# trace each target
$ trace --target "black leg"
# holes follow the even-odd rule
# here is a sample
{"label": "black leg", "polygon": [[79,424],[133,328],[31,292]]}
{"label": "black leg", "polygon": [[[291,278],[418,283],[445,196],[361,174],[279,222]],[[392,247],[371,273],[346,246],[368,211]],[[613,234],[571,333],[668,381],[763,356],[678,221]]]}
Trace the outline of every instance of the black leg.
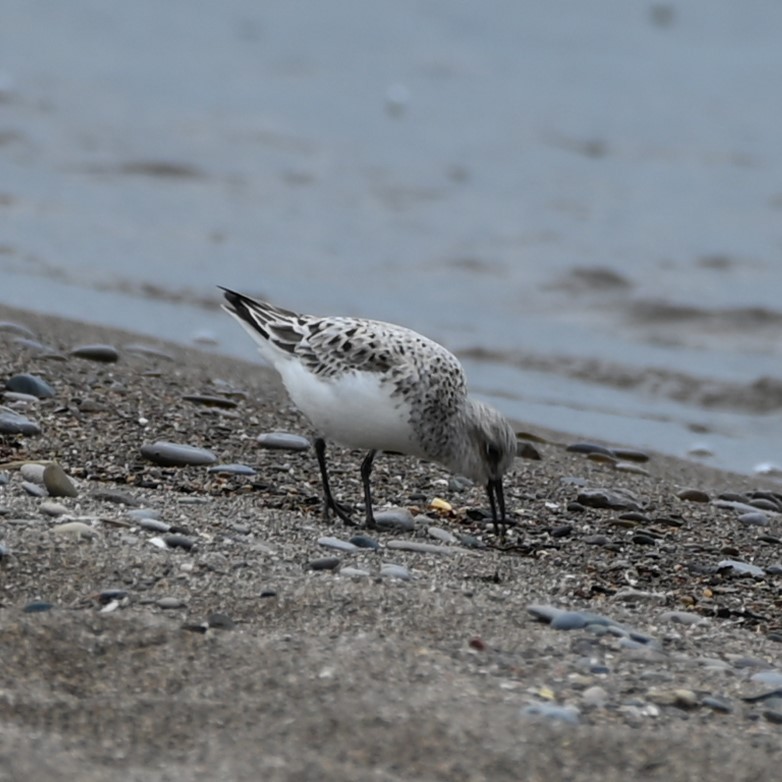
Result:
{"label": "black leg", "polygon": [[505,511],[505,505],[503,487],[501,478],[497,479],[491,479],[487,482],[486,489],[490,505],[495,534],[504,537],[506,524]]}
{"label": "black leg", "polygon": [[366,527],[369,529],[375,529],[376,525],[373,512],[370,481],[370,477],[374,458],[376,454],[376,450],[370,450],[364,459],[361,466],[361,473],[364,495],[366,514]]}
{"label": "black leg", "polygon": [[335,501],[331,492],[326,463],[325,453],[326,447],[324,438],[315,438],[313,443],[320,471],[324,494],[324,516],[327,521],[332,510],[344,523],[355,527],[355,523],[347,512],[344,507]]}

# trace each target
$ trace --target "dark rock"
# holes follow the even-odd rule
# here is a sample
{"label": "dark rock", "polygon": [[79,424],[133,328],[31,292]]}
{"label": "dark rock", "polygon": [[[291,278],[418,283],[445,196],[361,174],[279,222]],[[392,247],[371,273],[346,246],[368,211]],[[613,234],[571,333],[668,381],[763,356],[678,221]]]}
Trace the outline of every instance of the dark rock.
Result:
{"label": "dark rock", "polygon": [[18,374],[9,378],[6,382],[6,388],[10,391],[29,395],[41,399],[50,398],[55,395],[54,389],[44,380],[36,375],[28,374]]}
{"label": "dark rock", "polygon": [[583,442],[577,442],[567,446],[566,451],[571,452],[585,454],[600,454],[612,457],[616,454],[612,449],[598,444]]}
{"label": "dark rock", "polygon": [[338,568],[341,562],[340,557],[328,557],[310,561],[305,568],[308,569],[317,571],[328,570],[334,570]]}
{"label": "dark rock", "polygon": [[394,508],[374,513],[374,516],[377,527],[381,529],[390,529],[410,531],[415,530],[415,521],[410,511],[405,508]]}
{"label": "dark rock", "polygon": [[235,628],[235,623],[229,615],[219,612],[214,612],[207,617],[207,624],[209,628],[225,630],[231,630]]}
{"label": "dark rock", "polygon": [[163,539],[166,544],[169,548],[181,548],[187,551],[191,550],[194,545],[194,541],[190,538],[180,534],[167,534]]}
{"label": "dark rock", "polygon": [[706,503],[710,501],[710,496],[705,491],[690,488],[679,491],[676,496],[682,500],[701,503]]}
{"label": "dark rock", "polygon": [[633,449],[621,448],[612,449],[614,455],[619,459],[626,461],[640,463],[645,463],[649,461],[650,457],[647,453]]}
{"label": "dark rock", "polygon": [[106,605],[114,601],[121,601],[127,598],[129,593],[125,590],[119,589],[109,589],[99,592],[97,598],[99,603]]}
{"label": "dark rock", "polygon": [[41,613],[46,612],[54,608],[53,604],[43,601],[32,601],[23,608],[23,613]]}
{"label": "dark rock", "polygon": [[577,497],[577,501],[584,506],[620,510],[642,511],[643,502],[631,492],[624,489],[588,488],[582,490]]}
{"label": "dark rock", "polygon": [[376,550],[380,548],[378,541],[367,535],[358,534],[351,537],[349,541],[350,543],[359,548],[371,549]]}
{"label": "dark rock", "polygon": [[119,353],[113,346],[105,344],[89,344],[75,347],[70,351],[70,355],[75,357],[102,363],[113,363],[118,361],[119,357]]}

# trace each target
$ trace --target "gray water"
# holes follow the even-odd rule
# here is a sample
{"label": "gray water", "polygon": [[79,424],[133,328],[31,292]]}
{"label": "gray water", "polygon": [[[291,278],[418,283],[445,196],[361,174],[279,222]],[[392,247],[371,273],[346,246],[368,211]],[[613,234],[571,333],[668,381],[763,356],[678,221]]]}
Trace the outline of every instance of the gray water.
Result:
{"label": "gray water", "polygon": [[709,463],[744,471],[781,459],[782,189],[782,4],[774,0],[658,2],[550,0],[225,1],[4,0],[0,22],[0,301],[186,342],[207,334],[221,351],[251,358],[253,345],[216,307],[218,283],[314,314],[357,314],[406,324],[444,343],[463,356],[473,388],[518,420],[680,455],[701,444],[714,451]]}

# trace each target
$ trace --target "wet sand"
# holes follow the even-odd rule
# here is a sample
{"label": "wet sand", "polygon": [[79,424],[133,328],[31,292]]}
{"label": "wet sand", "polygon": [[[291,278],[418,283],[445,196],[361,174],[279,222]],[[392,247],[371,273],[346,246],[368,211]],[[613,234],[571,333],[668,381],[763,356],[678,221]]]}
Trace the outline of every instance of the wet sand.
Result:
{"label": "wet sand", "polygon": [[[378,532],[381,549],[342,553],[319,546],[321,536],[349,539],[356,531],[322,520],[313,454],[259,449],[255,436],[266,431],[310,433],[269,371],[255,365],[157,343],[171,358],[134,352],[128,346],[149,339],[0,307],[0,320],[24,324],[60,357],[20,346],[11,331],[0,332],[0,376],[28,372],[46,379],[56,396],[17,408],[41,427],[40,436],[0,435],[0,476],[0,543],[7,549],[0,563],[0,780],[31,779],[132,780],[253,779],[400,780],[777,779],[780,759],[780,677],[782,517],[769,510],[765,527],[739,523],[738,511],[676,497],[685,487],[751,498],[751,492],[778,485],[652,454],[636,474],[564,449],[569,438],[519,421],[518,430],[540,434],[540,460],[518,459],[505,491],[518,526],[500,543],[478,517],[484,501],[480,490],[456,491],[437,466],[388,457],[377,460],[376,503],[406,507],[429,518],[413,532]],[[160,439],[209,448],[221,462],[247,464],[257,471],[253,477],[209,473],[206,467],[163,468],[141,458],[139,448]],[[79,496],[52,499],[27,494],[17,464],[54,459],[74,479]],[[646,641],[589,628],[558,631],[528,613],[531,603],[608,616]],[[335,488],[344,500],[359,500],[358,454],[333,449]],[[427,534],[428,525],[485,542],[485,549],[450,543],[447,553],[420,553],[397,548],[393,541],[439,543]],[[129,510],[151,507],[193,546],[159,549],[153,539],[166,536],[141,527]],[[638,511],[588,507],[577,497],[596,487],[632,492]],[[73,357],[67,351],[85,343],[110,343],[120,352],[118,363],[104,364]],[[236,406],[212,407],[182,399],[185,394],[218,394]],[[752,577],[718,565],[727,558],[762,568]],[[404,566],[410,581],[379,575],[383,562]],[[343,572],[311,569],[312,562],[335,555]],[[522,711],[554,704],[572,711],[535,716]],[[46,501],[65,506],[65,516],[48,516],[40,510]],[[70,518],[88,526],[90,533],[57,530]],[[50,611],[24,612],[34,601],[49,603]],[[450,504],[451,511],[431,509],[435,496]],[[694,625],[665,618],[678,610]],[[346,566],[370,575],[345,575]]]}

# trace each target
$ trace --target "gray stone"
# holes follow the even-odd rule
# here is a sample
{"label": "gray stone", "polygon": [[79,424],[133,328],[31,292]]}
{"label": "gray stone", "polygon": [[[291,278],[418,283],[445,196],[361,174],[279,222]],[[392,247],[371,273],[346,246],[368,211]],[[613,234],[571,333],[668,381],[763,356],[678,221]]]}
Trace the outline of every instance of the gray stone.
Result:
{"label": "gray stone", "polygon": [[235,463],[231,463],[229,464],[220,464],[209,467],[207,472],[212,473],[235,475],[251,477],[257,475],[256,470],[247,465]]}
{"label": "gray stone", "polygon": [[336,537],[326,536],[318,539],[318,544],[324,547],[346,552],[352,552],[360,550],[358,546],[351,542],[342,540]]}
{"label": "gray stone", "polygon": [[387,549],[405,550],[419,553],[450,556],[454,553],[454,549],[445,546],[415,541],[401,540],[389,540],[386,545]]}
{"label": "gray stone", "polygon": [[51,463],[45,466],[43,474],[43,482],[50,496],[55,497],[75,497],[79,495],[76,487],[60,465],[56,463]]}
{"label": "gray stone", "polygon": [[29,395],[39,399],[44,399],[53,397],[55,393],[54,389],[43,379],[35,375],[23,373],[15,375],[6,380],[6,388],[10,391]]}
{"label": "gray stone", "polygon": [[407,531],[411,531],[415,529],[415,521],[410,511],[406,508],[394,508],[376,512],[374,515],[375,521],[379,529],[391,529]]}
{"label": "gray stone", "polygon": [[411,575],[408,569],[401,565],[390,563],[385,563],[381,566],[380,575],[384,577],[393,578],[407,581],[411,579]]}
{"label": "gray stone", "polygon": [[575,706],[563,706],[558,704],[546,703],[534,703],[522,708],[520,712],[523,717],[560,722],[576,725],[580,723],[580,712]]}
{"label": "gray stone", "polygon": [[311,448],[311,443],[309,439],[300,435],[281,432],[263,433],[257,437],[257,441],[260,446],[267,449],[272,449],[302,451]]}
{"label": "gray stone", "polygon": [[41,429],[39,425],[25,416],[7,409],[0,409],[0,435],[4,434],[8,435],[19,434],[27,436],[40,435]]}
{"label": "gray stone", "polygon": [[158,441],[152,444],[143,445],[140,450],[143,457],[161,466],[168,466],[211,465],[217,461],[216,455],[207,449],[165,441]]}
{"label": "gray stone", "polygon": [[719,562],[717,566],[717,570],[730,570],[739,575],[750,575],[754,577],[763,577],[766,575],[763,569],[753,564],[731,559],[726,559]]}

